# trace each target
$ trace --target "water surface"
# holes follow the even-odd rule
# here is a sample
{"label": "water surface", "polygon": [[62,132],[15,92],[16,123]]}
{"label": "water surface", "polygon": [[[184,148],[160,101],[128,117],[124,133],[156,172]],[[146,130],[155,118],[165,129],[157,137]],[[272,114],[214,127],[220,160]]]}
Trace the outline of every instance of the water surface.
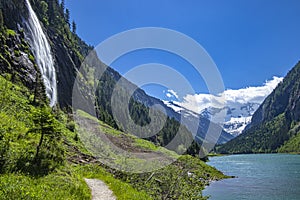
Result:
{"label": "water surface", "polygon": [[237,176],[237,178],[223,180],[211,183],[203,192],[203,195],[210,196],[210,200],[268,200],[300,200],[300,155],[276,154],[248,154],[246,155],[235,155],[216,157],[211,157],[208,164],[215,167],[227,175]]}

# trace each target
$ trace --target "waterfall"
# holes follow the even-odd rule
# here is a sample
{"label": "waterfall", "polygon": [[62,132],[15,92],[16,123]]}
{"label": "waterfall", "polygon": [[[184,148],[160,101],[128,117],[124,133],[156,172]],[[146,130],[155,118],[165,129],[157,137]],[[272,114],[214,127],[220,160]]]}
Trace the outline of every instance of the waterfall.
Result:
{"label": "waterfall", "polygon": [[29,16],[25,23],[27,30],[26,38],[27,37],[38,66],[41,73],[42,77],[46,90],[46,94],[50,101],[50,106],[52,107],[56,104],[57,98],[56,74],[55,70],[54,63],[51,52],[51,48],[49,43],[38,19],[30,4],[29,0],[26,0],[26,4],[29,12]]}

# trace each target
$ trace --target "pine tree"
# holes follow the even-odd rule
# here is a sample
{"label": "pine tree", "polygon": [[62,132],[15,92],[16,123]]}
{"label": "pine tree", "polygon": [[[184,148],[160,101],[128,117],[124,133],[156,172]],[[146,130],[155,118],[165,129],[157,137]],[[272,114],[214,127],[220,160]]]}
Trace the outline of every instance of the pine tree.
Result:
{"label": "pine tree", "polygon": [[65,8],[65,0],[61,0],[61,2],[60,7],[62,12],[64,12]]}
{"label": "pine tree", "polygon": [[72,24],[72,31],[75,35],[76,33],[77,27],[75,21],[73,19]]}
{"label": "pine tree", "polygon": [[69,9],[66,9],[65,16],[66,23],[70,26],[70,13]]}
{"label": "pine tree", "polygon": [[33,129],[29,132],[40,134],[40,139],[38,144],[36,148],[35,158],[34,158],[36,162],[39,162],[41,149],[45,139],[45,137],[50,136],[52,135],[51,139],[55,139],[54,135],[59,135],[59,132],[57,128],[57,124],[55,123],[55,119],[53,115],[48,107],[43,107],[40,109],[35,111],[34,113],[33,120],[35,125]]}
{"label": "pine tree", "polygon": [[51,23],[52,25],[55,24],[55,20],[56,16],[55,11],[55,4],[54,0],[48,0],[48,13],[50,25]]}

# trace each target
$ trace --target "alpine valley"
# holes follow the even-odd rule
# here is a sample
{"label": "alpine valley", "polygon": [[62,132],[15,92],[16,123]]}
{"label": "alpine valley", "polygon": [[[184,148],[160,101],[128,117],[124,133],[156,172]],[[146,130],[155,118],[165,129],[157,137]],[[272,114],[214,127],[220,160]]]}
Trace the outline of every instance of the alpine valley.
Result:
{"label": "alpine valley", "polygon": [[[77,35],[77,23],[71,20],[71,11],[67,8],[64,0],[0,0],[0,199],[76,199],[85,200],[102,198],[101,194],[92,194],[93,187],[87,185],[87,179],[102,183],[93,185],[98,188],[103,182],[116,198],[121,200],[180,199],[208,199],[202,193],[203,189],[213,181],[231,178],[206,163],[211,149],[221,153],[273,153],[277,152],[300,153],[300,66],[299,62],[283,79],[275,77],[260,87],[252,87],[236,90],[225,90],[226,106],[202,105],[200,110],[191,107],[192,103],[187,101],[179,102],[167,102],[151,96],[100,60],[94,48]],[[226,113],[225,122],[216,121],[219,113]],[[196,98],[200,103],[202,97],[200,93]]]}
{"label": "alpine valley", "polygon": [[[118,199],[184,199],[191,198],[204,199],[200,191],[211,181],[228,177],[198,158],[199,151],[205,152],[201,147],[210,123],[212,129],[221,133],[219,144],[234,138],[219,126],[202,117],[196,118],[185,118],[181,125],[180,114],[168,107],[160,100],[150,96],[127,80],[114,70],[100,61],[92,46],[87,45],[76,33],[76,22],[70,22],[70,11],[65,6],[65,1],[49,0],[0,0],[0,127],[0,199],[91,199],[91,193],[83,178],[93,178],[100,179],[108,185]],[[149,110],[154,104],[163,109],[155,109],[150,112],[156,117],[153,121],[163,128],[156,134],[143,139],[137,136],[146,130],[142,128],[150,123]],[[132,169],[137,166],[142,170],[156,165],[161,166],[162,160],[146,166],[144,161],[153,157],[166,157],[170,164],[152,171],[142,171],[133,174]],[[111,97],[118,81],[123,83],[118,90],[118,97],[128,99],[129,116],[123,112],[124,108],[120,102],[111,106]],[[113,117],[113,109],[121,112],[120,117],[130,117],[134,120],[130,123],[123,123]],[[131,158],[126,155],[119,156],[112,146],[137,155]],[[104,162],[119,165],[128,163],[122,168],[114,168]],[[100,80],[94,78],[93,73],[103,73]],[[176,135],[177,143],[167,146]],[[91,151],[90,147],[100,148],[97,152]],[[81,129],[86,123],[90,124],[86,130]],[[109,139],[114,145],[105,142],[104,137]],[[142,129],[132,129],[137,123]],[[145,131],[151,133],[155,127],[151,127]],[[72,99],[79,93],[76,103]],[[131,89],[135,90],[134,94],[130,96]],[[87,56],[90,62],[83,62]],[[146,154],[152,157],[142,157]]]}
{"label": "alpine valley", "polygon": [[262,103],[253,115],[250,123],[242,134],[222,146],[217,150],[222,153],[268,153],[281,152],[298,153],[300,152],[299,115],[299,96],[300,92],[299,88],[300,72],[300,63],[297,63],[288,73],[283,80]]}

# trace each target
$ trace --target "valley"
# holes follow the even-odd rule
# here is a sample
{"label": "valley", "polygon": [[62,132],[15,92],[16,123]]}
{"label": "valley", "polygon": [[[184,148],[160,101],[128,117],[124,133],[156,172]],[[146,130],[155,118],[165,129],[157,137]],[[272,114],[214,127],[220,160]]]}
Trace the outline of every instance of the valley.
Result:
{"label": "valley", "polygon": [[[74,9],[74,14],[68,6],[81,5],[83,10],[89,5],[61,0],[0,0],[0,183],[0,199],[95,199],[95,187],[104,184],[116,199],[124,200],[131,199],[239,199],[249,197],[264,199],[297,199],[300,194],[296,189],[299,184],[300,124],[300,61],[293,66],[274,63],[270,57],[267,69],[256,65],[266,66],[265,62],[258,63],[245,59],[240,70],[232,70],[229,65],[238,66],[232,56],[228,56],[226,51],[211,47],[209,42],[203,42],[217,59],[220,71],[206,51],[200,44],[199,34],[204,30],[193,27],[190,38],[175,29],[176,37],[162,38],[157,34],[134,35],[133,39],[147,47],[141,57],[133,57],[139,49],[121,56],[110,65],[105,63],[96,47],[85,42],[84,27],[90,24],[89,35],[97,36],[96,15],[119,17],[126,13],[125,21],[111,17],[109,24],[101,28],[101,32],[110,35],[109,29],[124,23],[130,23],[133,12],[120,11],[121,5],[116,13],[105,7],[109,2],[101,2],[101,12],[91,12],[100,3],[95,1],[89,9],[94,18],[81,12],[83,22],[76,18],[78,10]],[[171,63],[169,68],[184,77],[195,90],[193,94],[181,85],[180,78],[174,80],[179,89],[158,87],[154,89],[143,88],[130,80],[117,64],[124,64],[124,69],[134,70],[135,66],[150,67],[156,66],[155,61],[162,61],[160,67],[166,66],[165,61]],[[176,44],[187,45],[183,41],[194,41],[203,52],[198,52],[191,48],[185,55],[181,48],[177,50],[187,57],[174,61],[170,52],[149,50],[145,36],[154,39],[156,45],[166,44],[175,49]],[[121,51],[128,45],[132,45],[133,41],[119,42],[112,35],[113,53]],[[202,78],[196,77],[196,72],[187,68],[188,58],[198,60],[202,69],[198,71]],[[167,8],[194,10],[197,6],[173,4]],[[172,79],[171,75],[158,71],[153,74],[165,80]],[[271,78],[257,79],[267,71],[274,71]],[[283,66],[289,70],[287,74],[275,70]],[[214,92],[208,93],[201,84],[203,78],[207,88]],[[237,74],[247,70],[252,72],[242,77]],[[216,80],[222,80],[224,75],[224,83],[217,87]],[[140,65],[153,58],[152,65]],[[132,5],[132,2],[120,2],[123,6]],[[172,18],[159,18],[158,23]],[[167,6],[163,3],[155,9],[160,9]],[[146,14],[150,9],[140,7]],[[144,15],[133,18],[145,20]],[[150,77],[150,73],[137,78]],[[231,82],[235,89],[228,89]],[[195,15],[203,15],[196,9]],[[122,56],[132,58],[125,61]],[[140,27],[135,24],[126,27]],[[157,19],[152,14],[150,19]],[[154,12],[159,15],[165,12]],[[219,62],[226,57],[227,61]],[[231,50],[234,45],[228,45]],[[162,53],[157,57],[150,57]]]}

